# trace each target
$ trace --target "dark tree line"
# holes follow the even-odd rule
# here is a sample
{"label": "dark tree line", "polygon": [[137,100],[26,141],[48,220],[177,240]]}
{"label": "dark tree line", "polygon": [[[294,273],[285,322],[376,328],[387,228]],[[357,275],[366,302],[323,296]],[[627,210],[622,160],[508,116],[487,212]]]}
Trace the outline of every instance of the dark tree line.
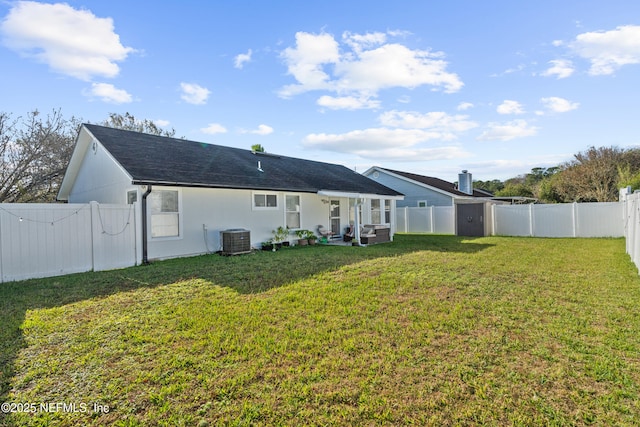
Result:
{"label": "dark tree line", "polygon": [[619,189],[630,186],[634,189],[640,189],[640,149],[623,149],[616,147],[590,147],[586,151],[575,154],[572,160],[551,168],[535,168],[529,173],[512,178],[502,182],[497,180],[484,182],[480,181],[473,182],[475,186],[492,192],[497,196],[517,196],[537,198],[540,202],[549,203],[588,202],[601,202],[618,201]]}

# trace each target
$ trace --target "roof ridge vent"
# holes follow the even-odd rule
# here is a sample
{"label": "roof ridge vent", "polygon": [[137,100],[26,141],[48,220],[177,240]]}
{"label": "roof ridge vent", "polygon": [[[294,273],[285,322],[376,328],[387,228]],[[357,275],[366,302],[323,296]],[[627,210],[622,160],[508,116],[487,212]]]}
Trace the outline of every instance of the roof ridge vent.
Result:
{"label": "roof ridge vent", "polygon": [[268,157],[281,158],[281,155],[264,152],[257,151],[253,150],[251,150],[251,153],[255,155],[263,156]]}

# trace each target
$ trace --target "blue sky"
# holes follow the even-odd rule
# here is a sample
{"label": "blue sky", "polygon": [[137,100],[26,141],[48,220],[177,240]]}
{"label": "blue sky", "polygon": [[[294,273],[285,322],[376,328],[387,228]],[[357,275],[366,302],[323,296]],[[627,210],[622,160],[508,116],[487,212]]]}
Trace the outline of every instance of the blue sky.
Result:
{"label": "blue sky", "polygon": [[268,152],[342,164],[361,172],[374,165],[453,180],[462,169],[468,169],[476,180],[505,179],[528,172],[534,167],[555,166],[591,146],[639,147],[640,143],[640,2],[635,0],[577,1],[375,1],[184,1],[178,2],[99,0],[58,2],[0,1],[0,110],[18,117],[36,108],[44,113],[60,108],[65,117],[75,116],[91,122],[104,121],[111,112],[152,120],[188,139],[242,148],[261,143]]}

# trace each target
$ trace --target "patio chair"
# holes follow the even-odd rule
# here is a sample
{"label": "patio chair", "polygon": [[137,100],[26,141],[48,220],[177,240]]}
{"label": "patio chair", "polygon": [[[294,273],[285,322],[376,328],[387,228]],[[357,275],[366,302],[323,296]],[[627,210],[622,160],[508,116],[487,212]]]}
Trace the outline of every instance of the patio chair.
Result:
{"label": "patio chair", "polygon": [[318,232],[322,238],[329,239],[333,238],[333,237],[335,233],[322,225],[318,225]]}

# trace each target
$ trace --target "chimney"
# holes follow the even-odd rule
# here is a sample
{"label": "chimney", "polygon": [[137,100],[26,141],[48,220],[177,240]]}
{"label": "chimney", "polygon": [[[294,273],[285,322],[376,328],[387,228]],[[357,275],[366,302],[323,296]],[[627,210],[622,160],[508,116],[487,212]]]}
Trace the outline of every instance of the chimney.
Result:
{"label": "chimney", "polygon": [[458,190],[468,195],[473,195],[473,189],[472,174],[466,170],[462,170],[462,171],[458,176]]}

